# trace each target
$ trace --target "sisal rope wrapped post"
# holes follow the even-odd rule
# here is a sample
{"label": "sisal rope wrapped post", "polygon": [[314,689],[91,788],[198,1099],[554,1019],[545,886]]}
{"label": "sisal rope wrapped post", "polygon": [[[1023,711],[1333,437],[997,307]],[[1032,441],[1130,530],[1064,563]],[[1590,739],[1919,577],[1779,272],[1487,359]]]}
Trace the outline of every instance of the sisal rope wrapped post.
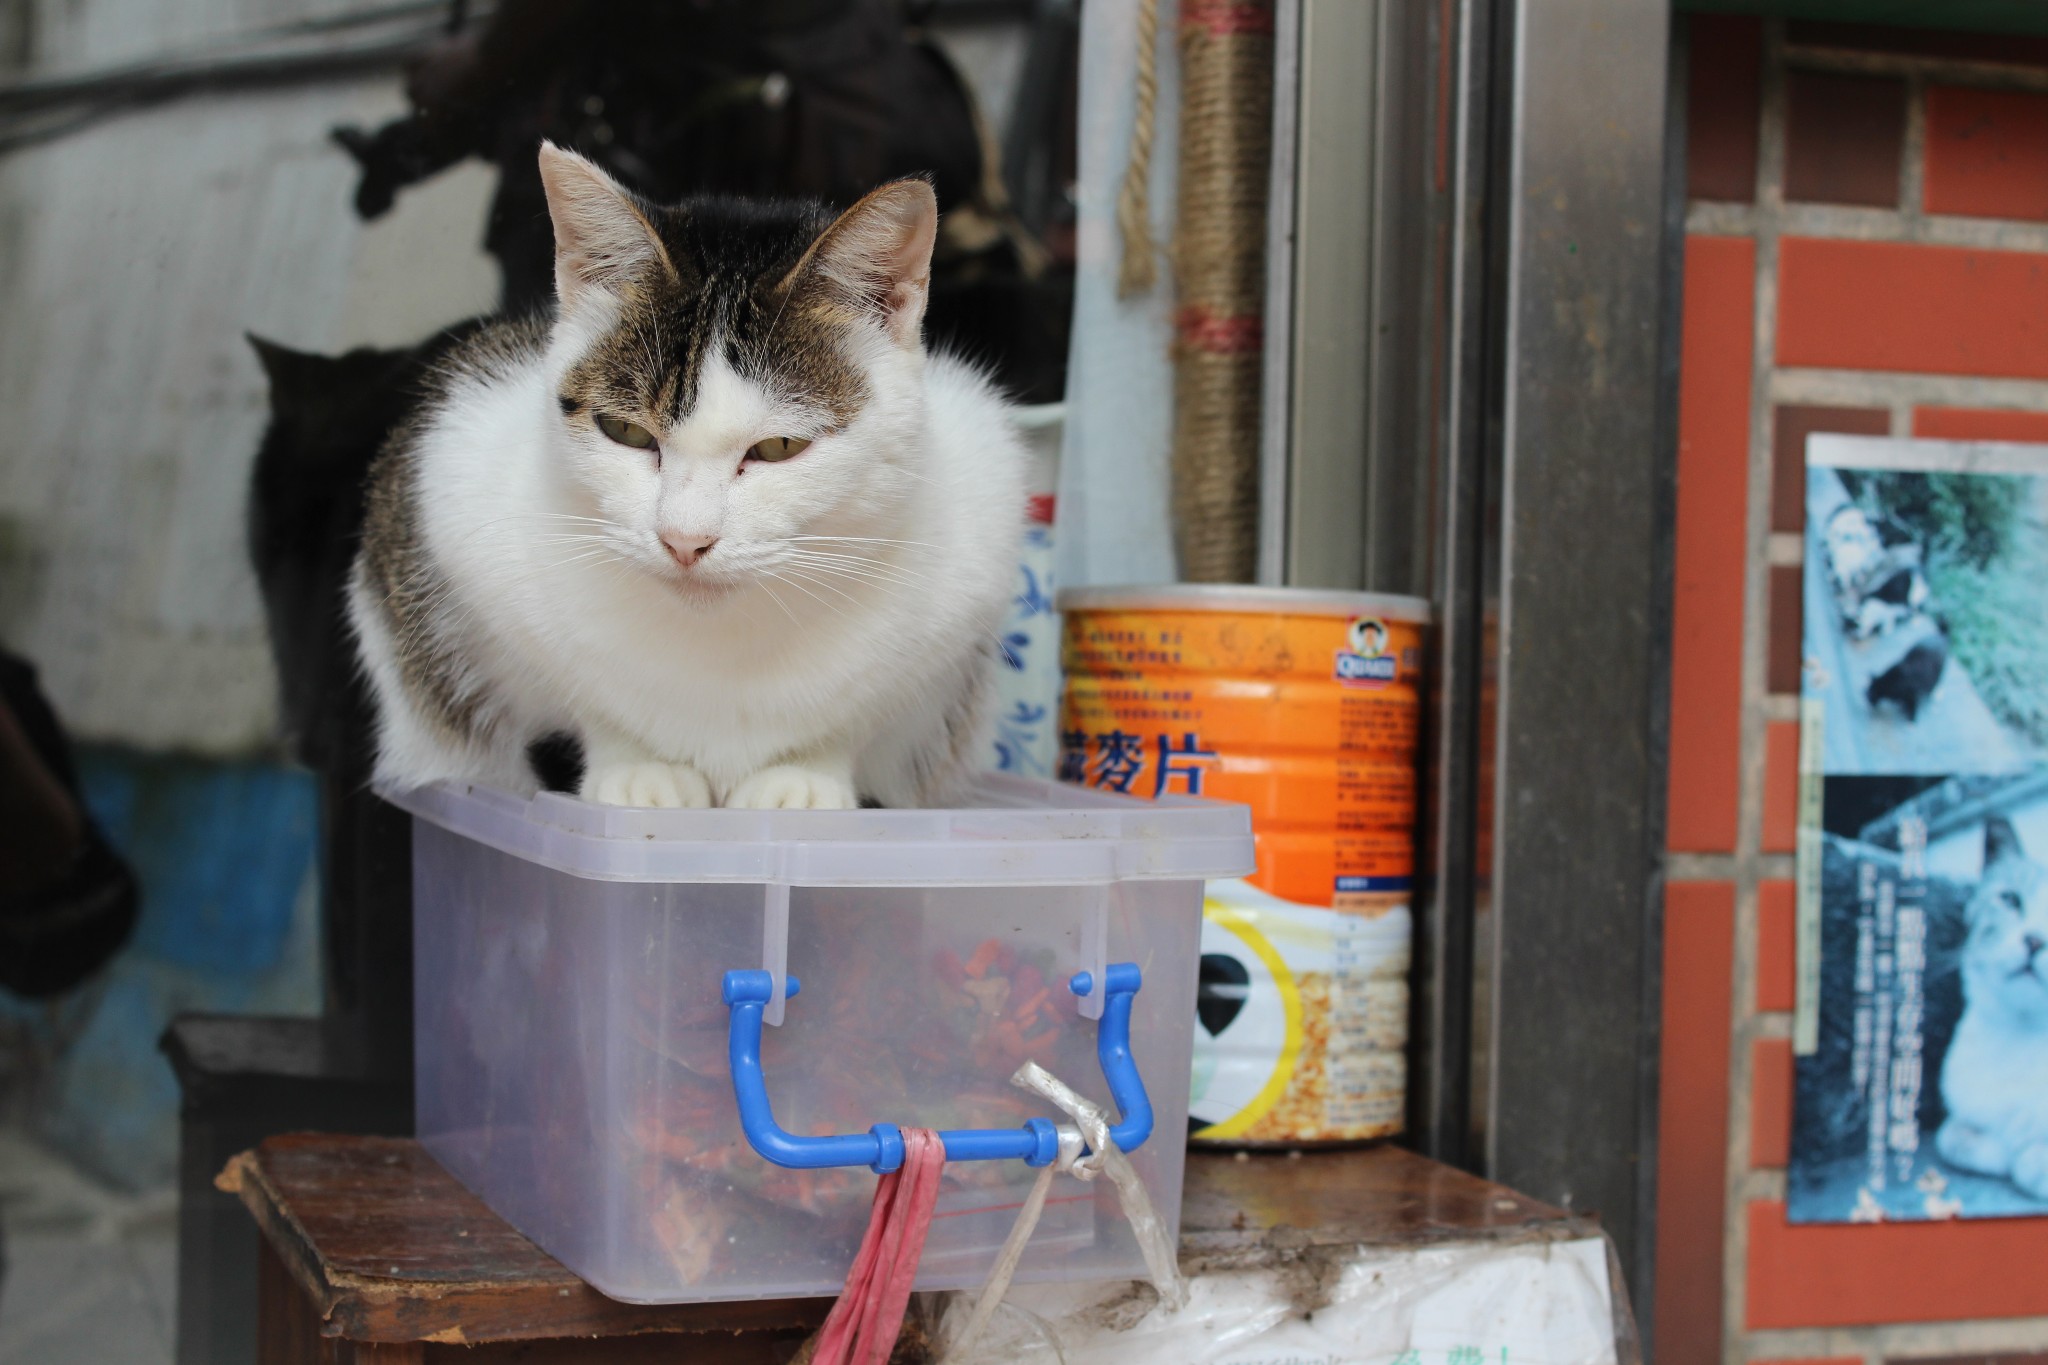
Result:
{"label": "sisal rope wrapped post", "polygon": [[1258,475],[1265,236],[1270,164],[1274,12],[1272,0],[1183,0],[1180,8],[1181,106],[1177,224],[1173,253],[1179,306],[1175,319],[1175,406],[1172,456],[1173,506],[1182,576],[1189,581],[1243,583],[1255,577],[1258,543]]}
{"label": "sisal rope wrapped post", "polygon": [[1150,290],[1156,280],[1155,251],[1151,235],[1149,187],[1151,155],[1156,121],[1157,79],[1157,0],[1138,0],[1136,19],[1135,119],[1123,184],[1120,190],[1116,212],[1122,247],[1117,296],[1125,299]]}

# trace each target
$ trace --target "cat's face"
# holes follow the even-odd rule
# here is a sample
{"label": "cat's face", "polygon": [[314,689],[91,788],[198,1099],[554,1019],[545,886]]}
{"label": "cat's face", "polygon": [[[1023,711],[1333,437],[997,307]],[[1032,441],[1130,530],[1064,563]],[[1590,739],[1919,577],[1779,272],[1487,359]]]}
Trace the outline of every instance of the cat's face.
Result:
{"label": "cat's face", "polygon": [[540,155],[557,237],[558,316],[550,346],[563,466],[588,495],[602,524],[564,532],[565,538],[599,536],[605,550],[695,599],[715,599],[754,582],[782,595],[830,595],[857,581],[912,484],[925,421],[920,327],[937,211],[929,186],[912,180],[882,187],[837,219],[815,207],[698,200],[668,210],[643,207],[581,157],[546,146]]}
{"label": "cat's face", "polygon": [[1966,990],[1970,1007],[1994,1009],[2011,1016],[2048,1027],[2048,869],[2026,857],[2010,824],[1999,816],[1986,821],[1984,874],[1968,906],[1969,932],[1962,959]]}
{"label": "cat's face", "polygon": [[1851,582],[1883,550],[1882,542],[1875,529],[1862,511],[1852,504],[1837,508],[1825,527],[1824,539],[1828,553],[1828,561],[1838,581]]}

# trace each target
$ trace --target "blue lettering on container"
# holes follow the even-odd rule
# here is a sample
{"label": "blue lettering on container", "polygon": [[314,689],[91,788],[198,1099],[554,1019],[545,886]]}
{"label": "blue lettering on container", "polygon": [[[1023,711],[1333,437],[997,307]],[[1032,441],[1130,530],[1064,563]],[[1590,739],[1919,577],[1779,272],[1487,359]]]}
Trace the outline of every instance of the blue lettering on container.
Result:
{"label": "blue lettering on container", "polygon": [[1397,671],[1397,660],[1393,655],[1365,656],[1349,651],[1340,651],[1336,654],[1335,677],[1341,682],[1375,684],[1394,681]]}
{"label": "blue lettering on container", "polygon": [[1335,890],[1339,893],[1383,893],[1412,891],[1414,879],[1410,876],[1345,876],[1335,877]]}

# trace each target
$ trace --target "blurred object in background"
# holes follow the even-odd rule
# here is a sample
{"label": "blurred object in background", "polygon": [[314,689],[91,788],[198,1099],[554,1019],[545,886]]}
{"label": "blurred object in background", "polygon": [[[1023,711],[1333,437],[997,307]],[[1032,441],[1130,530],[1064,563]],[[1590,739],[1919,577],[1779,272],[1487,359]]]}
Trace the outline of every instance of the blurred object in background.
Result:
{"label": "blurred object in background", "polygon": [[1055,496],[1065,405],[1049,404],[1023,407],[1015,414],[1030,451],[1025,528],[1015,593],[1000,633],[1002,649],[996,684],[996,713],[988,763],[992,770],[1045,779],[1053,777],[1058,753],[1057,714],[1060,696],[1059,622],[1054,606]]}
{"label": "blurred object in background", "polygon": [[0,842],[0,987],[31,999],[53,996],[73,988],[106,963],[133,931],[138,896],[133,876],[81,805],[78,779],[67,740],[27,661],[0,650],[0,826],[7,834]]}
{"label": "blurred object in background", "polygon": [[389,431],[403,418],[433,362],[476,325],[472,320],[445,329],[417,346],[403,349],[356,348],[336,358],[299,350],[250,334],[250,341],[270,382],[270,420],[257,453],[248,499],[248,541],[279,681],[280,726],[297,761],[318,771],[335,764],[360,741],[368,713],[344,619],[342,593],[362,523],[365,474]]}
{"label": "blurred object in background", "polygon": [[648,199],[663,203],[700,193],[813,198],[844,205],[886,180],[918,175],[932,180],[943,215],[927,322],[932,339],[989,361],[1011,388],[1032,399],[1057,399],[1065,357],[1068,293],[1042,246],[1013,212],[996,143],[965,80],[939,46],[906,23],[893,0],[705,0],[686,6],[647,0],[506,0],[480,25],[454,32],[409,70],[410,115],[370,132],[343,126],[335,135],[363,167],[355,204],[367,219],[388,211],[401,189],[475,155],[494,163],[500,173],[485,240],[502,273],[504,310],[517,313],[545,305],[552,297],[553,241],[534,152],[543,138],[584,153]]}
{"label": "blurred object in background", "polygon": [[326,137],[334,122],[383,119],[402,111],[397,63],[446,26],[446,4],[275,4],[259,14],[232,0],[38,0],[0,8],[0,64],[12,78],[0,100],[0,297],[0,394],[13,438],[0,449],[0,638],[36,661],[43,688],[74,738],[81,801],[140,882],[139,920],[129,944],[89,986],[47,1003],[0,995],[0,1061],[11,1118],[101,1179],[133,1190],[164,1186],[176,1171],[179,1089],[156,1044],[173,1015],[204,1009],[310,1015],[320,1008],[316,783],[281,752],[268,635],[243,533],[247,480],[263,419],[263,373],[242,334],[250,328],[328,348],[408,342],[491,305],[495,272],[473,243],[490,187],[483,167],[448,176],[369,229],[348,211],[351,164]]}
{"label": "blurred object in background", "polygon": [[[1081,17],[1074,242],[1077,261],[1073,315],[1074,349],[1067,390],[1058,492],[1059,522],[1056,568],[1060,588],[1173,582],[1177,578],[1169,471],[1174,406],[1173,346],[1175,302],[1170,276],[1161,270],[1150,287],[1124,293],[1121,278],[1126,257],[1174,239],[1180,150],[1180,80],[1178,26],[1171,11],[1159,17],[1150,60],[1155,80],[1149,109],[1141,109],[1139,73],[1147,63],[1139,38],[1142,0],[1091,0]],[[1120,216],[1126,202],[1149,231],[1126,236]],[[1137,157],[1140,128],[1150,126],[1149,159]]]}

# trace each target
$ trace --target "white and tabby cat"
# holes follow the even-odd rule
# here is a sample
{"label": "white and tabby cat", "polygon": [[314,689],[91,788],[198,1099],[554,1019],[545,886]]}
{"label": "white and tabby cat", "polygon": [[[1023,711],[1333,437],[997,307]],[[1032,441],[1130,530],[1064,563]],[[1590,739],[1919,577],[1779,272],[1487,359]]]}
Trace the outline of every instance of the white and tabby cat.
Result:
{"label": "white and tabby cat", "polygon": [[2008,1178],[2026,1194],[2048,1201],[2048,869],[2026,856],[2009,821],[1995,816],[1985,823],[1984,874],[1968,908],[1969,928],[1961,959],[1965,1007],[1943,1063],[1941,1088],[1948,1115],[1937,1136],[1937,1151],[1953,1166],[1987,1175]]}
{"label": "white and tabby cat", "polygon": [[352,573],[350,616],[379,708],[378,777],[405,786],[452,778],[531,792],[528,746],[563,731],[581,740],[584,797],[617,805],[800,808],[937,804],[952,796],[979,751],[987,685],[1022,530],[1024,453],[1002,399],[974,368],[924,349],[920,335],[937,205],[922,181],[887,184],[838,217],[814,206],[705,199],[661,209],[639,202],[583,158],[547,145],[539,155],[557,242],[554,318],[488,326],[450,353],[416,416],[392,436],[371,475],[364,540]]}

